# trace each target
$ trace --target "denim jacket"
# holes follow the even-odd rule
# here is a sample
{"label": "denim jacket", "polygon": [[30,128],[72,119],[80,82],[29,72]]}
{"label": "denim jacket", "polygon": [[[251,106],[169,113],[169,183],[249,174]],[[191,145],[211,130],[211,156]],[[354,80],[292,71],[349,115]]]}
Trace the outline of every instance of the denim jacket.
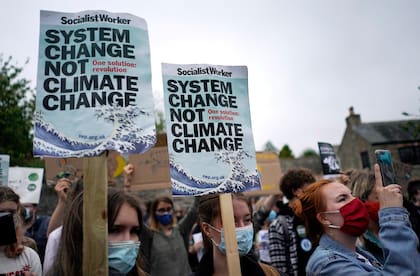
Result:
{"label": "denim jacket", "polygon": [[[400,276],[411,275],[420,275],[420,255],[417,250],[418,241],[416,235],[410,225],[408,215],[406,209],[393,207],[379,210],[379,218],[380,230],[379,234],[384,250],[385,261],[383,266],[369,253],[360,248],[356,247],[356,252],[353,251],[334,240],[326,234],[322,235],[319,245],[310,258],[306,268],[307,275],[355,275],[359,276],[366,275],[396,275]],[[369,260],[370,264],[367,263],[358,258],[357,252]]]}

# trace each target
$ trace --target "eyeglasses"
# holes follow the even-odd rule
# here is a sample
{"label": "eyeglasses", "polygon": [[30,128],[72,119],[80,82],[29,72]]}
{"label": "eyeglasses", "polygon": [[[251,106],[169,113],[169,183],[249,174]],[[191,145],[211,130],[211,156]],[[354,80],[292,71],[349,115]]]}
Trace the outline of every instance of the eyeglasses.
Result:
{"label": "eyeglasses", "polygon": [[172,212],[172,207],[168,207],[166,208],[160,208],[156,210],[158,213],[165,213]]}

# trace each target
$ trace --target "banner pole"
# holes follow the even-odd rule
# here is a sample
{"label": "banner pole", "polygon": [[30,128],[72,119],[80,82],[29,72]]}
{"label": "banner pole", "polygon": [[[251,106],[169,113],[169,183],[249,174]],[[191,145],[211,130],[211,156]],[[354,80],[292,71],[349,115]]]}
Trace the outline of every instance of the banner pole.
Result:
{"label": "banner pole", "polygon": [[108,275],[108,249],[107,204],[107,154],[104,153],[97,157],[84,158],[83,166],[84,168],[84,182],[83,205],[83,276],[98,275]]}
{"label": "banner pole", "polygon": [[222,220],[225,240],[226,244],[226,253],[229,275],[232,276],[241,275],[240,263],[235,232],[234,214],[233,211],[232,198],[230,193],[219,194],[219,199],[220,203]]}

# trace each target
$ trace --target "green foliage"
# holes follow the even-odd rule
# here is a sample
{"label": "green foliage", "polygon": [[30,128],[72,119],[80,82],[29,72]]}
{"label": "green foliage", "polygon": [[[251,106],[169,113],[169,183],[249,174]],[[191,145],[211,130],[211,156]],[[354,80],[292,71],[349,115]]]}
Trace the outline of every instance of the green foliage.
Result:
{"label": "green foliage", "polygon": [[271,141],[267,141],[265,145],[264,146],[264,151],[267,151],[276,152],[276,153],[280,151],[278,150]]}
{"label": "green foliage", "polygon": [[20,77],[23,68],[12,64],[12,56],[5,60],[0,54],[0,127],[1,131],[0,140],[0,153],[10,155],[10,165],[13,166],[17,165],[21,166],[33,163],[32,152],[32,141],[33,137],[32,132],[32,118],[35,108],[34,92],[29,86],[29,80]]}
{"label": "green foliage", "polygon": [[286,143],[282,148],[279,153],[279,158],[290,158],[294,159],[295,158],[292,151]]}
{"label": "green foliage", "polygon": [[318,153],[315,150],[311,149],[307,149],[303,152],[302,157],[312,157],[314,156],[319,157]]}
{"label": "green foliage", "polygon": [[157,111],[156,115],[155,113],[156,119],[156,133],[166,133],[165,124],[164,113],[161,111]]}

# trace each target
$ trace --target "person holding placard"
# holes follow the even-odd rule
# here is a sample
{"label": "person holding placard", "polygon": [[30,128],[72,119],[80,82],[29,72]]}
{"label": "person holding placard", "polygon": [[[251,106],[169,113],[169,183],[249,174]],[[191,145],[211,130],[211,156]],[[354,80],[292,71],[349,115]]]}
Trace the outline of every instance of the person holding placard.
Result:
{"label": "person holding placard", "polygon": [[[199,211],[200,225],[202,230],[205,252],[200,262],[197,270],[193,275],[197,276],[208,275],[229,275],[226,253],[226,247],[224,237],[223,225],[221,217],[221,209],[218,194],[204,196],[199,199]],[[252,221],[252,209],[251,204],[247,198],[241,194],[232,194],[232,200],[236,231],[236,238],[238,245],[238,251],[240,258],[241,273],[243,276],[274,275],[280,275],[278,271],[272,266],[258,262],[255,256],[251,251],[253,243],[253,235],[254,233]]]}
{"label": "person holding placard", "polygon": [[299,195],[299,199],[294,206],[295,213],[303,219],[308,230],[308,236],[317,247],[311,256],[306,267],[306,274],[310,276],[315,275],[420,275],[420,256],[417,250],[418,241],[414,232],[410,226],[408,211],[403,207],[403,197],[401,193],[401,186],[397,184],[383,185],[378,165],[375,163],[375,188],[380,202],[379,219],[380,230],[379,234],[384,250],[384,265],[380,264],[375,257],[357,246],[357,238],[366,231],[369,221],[369,216],[365,206],[359,199],[354,197],[348,187],[341,183],[333,180],[323,179],[311,184]]}
{"label": "person holding placard", "polygon": [[[142,268],[143,266],[143,259],[140,253],[140,233],[143,227],[143,223],[139,200],[136,196],[126,193],[125,191],[113,188],[108,188],[107,206],[108,222],[108,259],[109,275],[127,275],[140,276],[147,275]],[[71,210],[64,220],[60,246],[59,250],[59,254],[52,268],[46,275],[82,275],[83,266],[82,262],[83,258],[83,192],[74,199],[69,208]]]}

